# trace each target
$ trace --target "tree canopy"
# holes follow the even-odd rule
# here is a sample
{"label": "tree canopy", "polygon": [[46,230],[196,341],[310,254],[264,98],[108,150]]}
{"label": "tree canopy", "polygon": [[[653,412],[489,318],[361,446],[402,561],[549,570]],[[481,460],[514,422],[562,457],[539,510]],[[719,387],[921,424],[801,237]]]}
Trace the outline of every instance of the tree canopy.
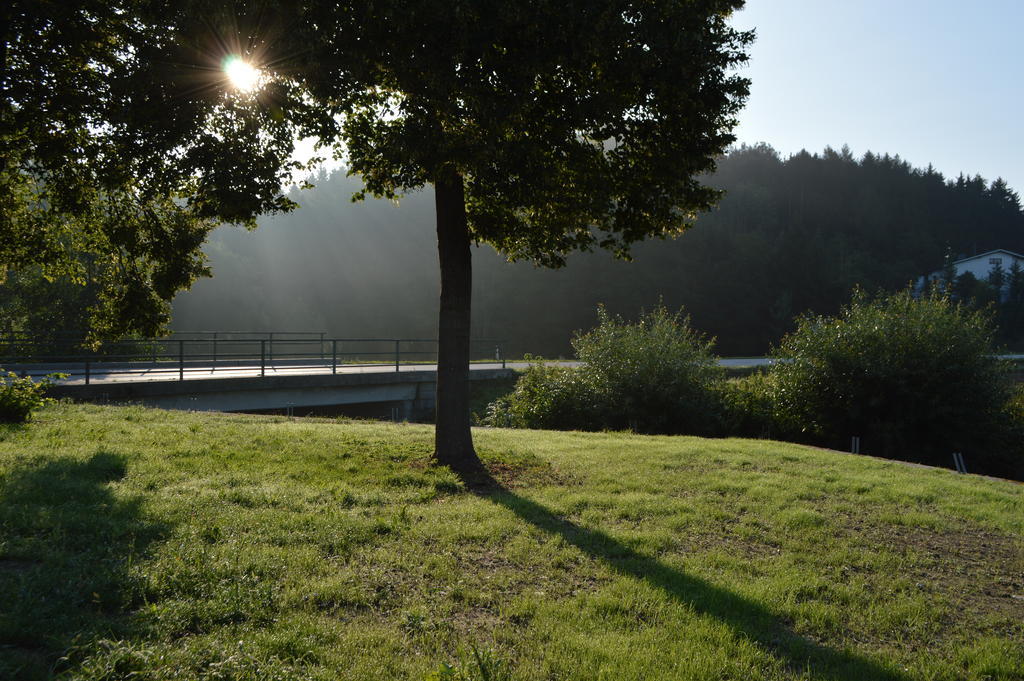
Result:
{"label": "tree canopy", "polygon": [[[281,192],[289,173],[299,167],[292,157],[294,140],[310,136],[342,157],[372,195],[393,197],[453,171],[464,178],[468,226],[474,239],[490,242],[507,255],[557,265],[566,252],[595,244],[625,252],[629,243],[651,236],[678,233],[719,196],[697,180],[733,138],[729,133],[748,86],[732,69],[747,57],[743,51],[752,35],[732,30],[726,19],[742,3],[735,0],[636,2],[449,3],[434,0],[418,2],[261,2],[245,8],[201,2],[149,2],[139,5],[147,22],[133,36],[133,50],[111,77],[111,92],[124,104],[110,125],[121,159],[130,158],[132,173],[150,187],[189,188],[190,202],[210,217],[243,222],[261,213],[291,207]],[[266,74],[255,93],[237,93],[226,87],[220,65],[230,55],[246,59]]]}
{"label": "tree canopy", "polygon": [[7,280],[8,271],[40,273],[43,277],[91,287],[90,314],[83,317],[97,337],[159,332],[169,320],[169,300],[206,271],[200,246],[216,222],[202,217],[182,202],[183,186],[147,190],[136,179],[109,138],[111,113],[119,107],[112,77],[131,51],[132,17],[128,2],[34,3],[5,2],[0,59],[0,284]]}

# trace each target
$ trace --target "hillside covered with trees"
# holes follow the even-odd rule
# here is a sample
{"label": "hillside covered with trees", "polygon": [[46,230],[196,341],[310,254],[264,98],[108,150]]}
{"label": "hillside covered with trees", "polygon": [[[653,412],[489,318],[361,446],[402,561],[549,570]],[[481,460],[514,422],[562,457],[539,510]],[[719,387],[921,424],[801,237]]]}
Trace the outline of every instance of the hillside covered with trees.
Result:
{"label": "hillside covered with trees", "polygon": [[[509,352],[568,356],[572,332],[594,326],[598,303],[629,318],[662,302],[669,308],[684,307],[696,328],[717,338],[717,352],[727,355],[762,354],[793,326],[793,317],[804,312],[834,314],[858,283],[868,291],[900,289],[919,276],[942,269],[945,259],[1000,248],[1024,252],[1024,217],[1019,196],[1001,180],[989,182],[978,176],[947,178],[932,168],[918,169],[898,157],[869,153],[857,159],[846,149],[783,158],[768,145],[737,148],[721,160],[712,183],[727,192],[717,208],[700,217],[696,227],[675,240],[655,240],[634,246],[632,262],[617,261],[605,252],[572,255],[563,270],[543,270],[526,263],[508,263],[487,246],[477,248],[474,263],[474,336],[507,339]],[[359,190],[359,181],[338,172],[313,178],[316,188],[291,194],[302,205],[295,213],[264,218],[255,233],[227,227],[216,230],[206,248],[214,276],[175,299],[173,327],[180,330],[321,330],[339,336],[431,336],[436,332],[437,264],[433,198],[427,191],[408,195],[398,205],[385,201],[339,202],[337,198]],[[42,313],[41,305],[17,305],[22,287],[39,301],[39,283],[23,276],[7,280],[0,308],[21,318],[5,320],[8,328],[29,327],[25,320]],[[79,298],[69,309],[80,311],[87,302]],[[45,327],[60,326],[49,313]]]}

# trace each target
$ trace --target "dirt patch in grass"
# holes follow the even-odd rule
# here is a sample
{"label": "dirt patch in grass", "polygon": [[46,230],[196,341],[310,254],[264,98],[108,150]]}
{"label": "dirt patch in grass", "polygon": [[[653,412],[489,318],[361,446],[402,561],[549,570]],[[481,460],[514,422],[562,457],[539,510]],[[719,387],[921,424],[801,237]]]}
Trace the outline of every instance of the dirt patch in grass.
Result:
{"label": "dirt patch in grass", "polygon": [[[532,455],[508,452],[503,453],[482,451],[479,454],[484,466],[484,471],[466,473],[460,476],[470,489],[479,493],[487,494],[502,489],[517,489],[529,487],[556,486],[575,486],[581,484],[581,480],[573,475],[557,469],[549,462]],[[436,465],[430,457],[409,460],[409,466],[418,471],[425,471]]]}
{"label": "dirt patch in grass", "polygon": [[534,457],[523,457],[507,458],[497,459],[485,459],[484,464],[490,474],[498,484],[509,489],[549,485],[562,486],[573,486],[581,483],[578,479],[564,472],[558,470],[550,463]]}
{"label": "dirt patch in grass", "polygon": [[943,587],[948,595],[977,611],[1008,614],[1012,611],[1024,619],[1024,602],[1013,599],[1013,595],[1024,596],[1024,547],[1015,538],[978,528],[967,530],[937,532],[921,528],[896,526],[877,527],[875,531],[888,536],[889,542],[921,557],[914,572],[921,577]]}
{"label": "dirt patch in grass", "polygon": [[965,627],[965,617],[972,624],[1007,622],[1019,634],[1024,634],[1024,545],[1018,538],[992,530],[971,526],[955,529],[936,529],[872,521],[851,520],[847,530],[857,533],[867,549],[885,548],[905,558],[905,574],[917,583],[919,589],[946,599],[952,606],[948,618],[951,627]]}
{"label": "dirt patch in grass", "polygon": [[[356,570],[357,582],[368,596],[361,608],[343,607],[334,610],[373,610],[384,616],[393,616],[401,612],[403,599],[409,594],[418,594],[429,612],[442,612],[450,606],[446,619],[452,623],[465,625],[485,623],[496,624],[502,621],[498,613],[500,605],[514,602],[519,596],[530,593],[543,594],[546,600],[559,600],[595,591],[610,578],[598,576],[594,560],[581,555],[572,559],[560,569],[554,571],[523,564],[504,555],[500,548],[470,544],[444,549],[458,565],[458,572],[442,576],[428,569],[420,570],[388,566],[359,566]],[[428,552],[433,548],[428,542],[423,551]]]}
{"label": "dirt patch in grass", "polygon": [[778,557],[782,554],[782,549],[777,545],[769,543],[727,534],[699,534],[695,533],[687,536],[681,547],[681,553],[703,554],[712,551],[719,551],[726,554],[749,560]]}

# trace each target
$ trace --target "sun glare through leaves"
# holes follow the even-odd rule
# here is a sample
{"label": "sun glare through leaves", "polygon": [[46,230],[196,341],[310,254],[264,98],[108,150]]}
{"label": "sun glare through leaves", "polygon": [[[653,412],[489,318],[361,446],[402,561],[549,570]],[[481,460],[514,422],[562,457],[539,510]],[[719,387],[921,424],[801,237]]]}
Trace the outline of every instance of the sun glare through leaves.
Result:
{"label": "sun glare through leaves", "polygon": [[250,92],[258,88],[262,81],[263,75],[260,70],[238,56],[232,55],[225,59],[223,63],[223,69],[231,86],[235,89],[242,92]]}

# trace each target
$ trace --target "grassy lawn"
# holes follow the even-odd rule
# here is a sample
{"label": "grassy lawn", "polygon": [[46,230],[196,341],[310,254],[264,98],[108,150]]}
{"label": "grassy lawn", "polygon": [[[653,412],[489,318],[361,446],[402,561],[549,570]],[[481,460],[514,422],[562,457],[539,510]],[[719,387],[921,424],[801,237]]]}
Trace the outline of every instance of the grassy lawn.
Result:
{"label": "grassy lawn", "polygon": [[28,427],[0,426],[0,678],[5,679],[528,679],[844,679],[1022,679],[1024,661],[1024,485],[765,441],[491,430],[476,431],[478,447],[502,487],[474,493],[448,472],[428,467],[432,430],[426,426],[169,412],[141,408],[60,405],[48,408]]}

